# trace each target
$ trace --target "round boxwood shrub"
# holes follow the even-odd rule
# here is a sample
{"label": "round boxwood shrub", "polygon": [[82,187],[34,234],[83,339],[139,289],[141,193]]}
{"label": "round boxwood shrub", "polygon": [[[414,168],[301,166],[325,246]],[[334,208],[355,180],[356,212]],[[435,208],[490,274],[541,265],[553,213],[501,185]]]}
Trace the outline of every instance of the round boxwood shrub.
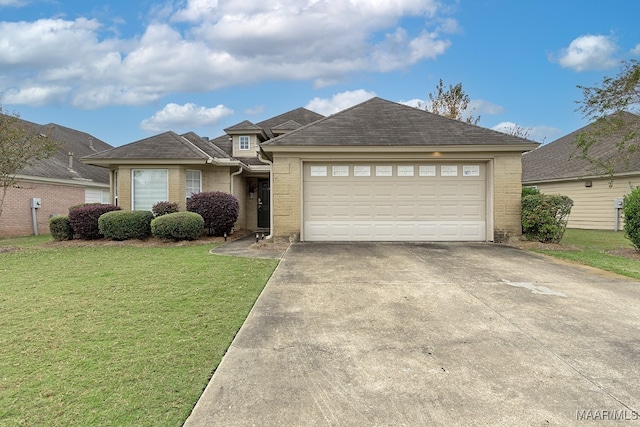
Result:
{"label": "round boxwood shrub", "polygon": [[69,213],[68,218],[75,234],[78,238],[86,240],[98,239],[102,237],[102,235],[99,229],[98,220],[101,215],[108,212],[121,209],[120,207],[109,204],[98,204],[88,204],[71,207]]}
{"label": "round boxwood shrub", "polygon": [[51,217],[49,221],[49,228],[52,236],[55,240],[60,241],[72,240],[74,236],[73,228],[72,228],[67,216],[57,215],[58,216]]}
{"label": "round boxwood shrub", "polygon": [[188,211],[198,213],[204,220],[204,225],[210,235],[216,235],[220,236],[225,233],[229,233],[237,220],[239,212],[239,204],[237,198],[230,194],[222,192],[203,192],[192,195],[188,200],[186,207]]}
{"label": "round boxwood shrub", "polygon": [[635,187],[629,194],[624,197],[624,202],[623,209],[625,222],[624,227],[626,237],[629,238],[633,245],[638,249],[640,249],[640,187]]}
{"label": "round boxwood shrub", "polygon": [[566,196],[539,194],[532,194],[522,197],[522,230],[525,237],[545,243],[560,243],[566,229],[567,221],[573,205],[572,199]]}
{"label": "round boxwood shrub", "polygon": [[152,210],[153,214],[157,217],[168,214],[173,213],[179,212],[179,205],[175,202],[161,201],[153,205]]}
{"label": "round boxwood shrub", "polygon": [[120,210],[105,213],[100,216],[98,220],[99,231],[105,238],[113,240],[142,239],[149,237],[151,233],[150,223],[154,218],[152,211],[124,211]]}
{"label": "round boxwood shrub", "polygon": [[204,228],[204,220],[201,215],[193,212],[178,212],[157,217],[151,221],[151,231],[153,236],[159,238],[167,240],[193,240],[198,238],[203,234]]}

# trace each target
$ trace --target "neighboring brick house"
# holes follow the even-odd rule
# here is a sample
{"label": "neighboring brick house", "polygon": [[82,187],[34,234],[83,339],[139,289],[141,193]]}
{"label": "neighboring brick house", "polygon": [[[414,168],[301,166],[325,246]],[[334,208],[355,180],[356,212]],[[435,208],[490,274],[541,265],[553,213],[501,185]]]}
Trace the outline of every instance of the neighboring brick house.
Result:
{"label": "neighboring brick house", "polygon": [[[597,140],[588,151],[589,155],[603,162],[612,164],[614,173],[610,174],[585,159],[577,145],[577,137],[586,132],[593,132],[594,123],[586,126],[523,155],[523,165],[522,182],[524,186],[536,187],[545,194],[558,194],[570,197],[574,203],[566,225],[570,228],[614,230],[617,226],[621,230],[623,221],[621,211],[614,203],[619,200],[640,184],[640,149],[628,155],[622,154],[617,146],[623,138],[624,131],[597,138]],[[640,121],[640,116],[631,113],[623,112],[621,118],[627,122],[635,122],[636,129]],[[626,142],[637,147],[640,141],[636,140]]]}
{"label": "neighboring brick house", "polygon": [[191,133],[180,135],[168,132],[82,158],[84,163],[108,168],[111,174],[112,194],[123,209],[149,210],[155,202],[167,200],[179,203],[182,210],[191,192],[222,190],[237,196],[241,212],[235,228],[264,231],[278,237],[296,236],[302,240],[479,241],[501,241],[520,234],[521,157],[523,152],[536,148],[537,143],[447,118],[379,98],[375,98],[328,117],[300,108],[256,124],[246,121],[225,129],[226,135],[210,140]]}
{"label": "neighboring brick house", "polygon": [[104,169],[80,163],[78,158],[111,148],[112,146],[86,133],[54,124],[42,125],[20,120],[30,131],[62,143],[61,149],[48,159],[38,161],[22,170],[17,175],[18,181],[16,185],[8,189],[0,219],[0,237],[26,236],[34,234],[34,228],[31,204],[31,198],[39,198],[42,206],[35,210],[38,235],[49,233],[48,223],[51,216],[61,214],[66,215],[70,206],[88,202],[109,203],[109,174]]}

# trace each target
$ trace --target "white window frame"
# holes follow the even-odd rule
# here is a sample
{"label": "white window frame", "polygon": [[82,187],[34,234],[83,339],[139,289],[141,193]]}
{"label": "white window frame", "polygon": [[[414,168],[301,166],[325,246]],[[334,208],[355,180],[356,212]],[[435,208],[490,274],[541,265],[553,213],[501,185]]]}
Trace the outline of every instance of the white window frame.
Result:
{"label": "white window frame", "polygon": [[[196,194],[202,192],[202,171],[198,170],[185,170],[185,185],[186,199],[188,200],[192,194]],[[190,187],[190,174],[195,174],[193,173],[197,174],[197,188],[192,185]]]}
{"label": "white window frame", "polygon": [[[250,150],[251,146],[251,140],[250,136],[239,136],[238,139],[238,149],[242,151],[246,151]],[[246,142],[246,148],[243,148],[243,146]]]}
{"label": "white window frame", "polygon": [[[151,211],[153,204],[162,201],[168,201],[168,187],[169,173],[168,169],[159,169],[151,168],[147,169],[139,168],[131,170],[131,210],[146,210]],[[154,184],[159,184],[158,187],[162,187],[162,182],[158,182],[163,179],[164,187],[164,193],[161,188],[151,197],[147,196],[147,198],[151,199],[149,203],[145,204],[140,201],[136,202],[136,198],[138,195],[138,191],[144,190],[144,187],[138,189],[135,184],[141,179],[136,177],[136,173],[147,173],[160,175],[153,177],[149,177],[146,179],[154,179]]]}

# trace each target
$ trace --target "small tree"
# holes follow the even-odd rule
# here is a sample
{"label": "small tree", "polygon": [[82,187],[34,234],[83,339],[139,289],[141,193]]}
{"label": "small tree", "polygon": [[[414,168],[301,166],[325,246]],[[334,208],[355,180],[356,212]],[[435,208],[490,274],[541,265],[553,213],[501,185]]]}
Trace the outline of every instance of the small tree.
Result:
{"label": "small tree", "polygon": [[[628,166],[630,156],[638,151],[640,139],[640,117],[629,113],[637,113],[640,106],[640,61],[634,59],[622,62],[621,68],[616,77],[605,77],[599,86],[588,87],[578,86],[582,91],[584,99],[576,103],[580,105],[577,110],[591,123],[587,131],[580,133],[576,139],[576,145],[583,158],[590,162],[596,171],[608,175],[612,178],[619,168]],[[597,153],[597,145],[602,141],[613,137],[615,141],[617,152],[604,158]]]}
{"label": "small tree", "polygon": [[17,175],[21,170],[37,161],[51,157],[60,148],[61,144],[28,128],[26,123],[22,121],[17,113],[6,114],[0,104],[0,215],[1,217],[4,202],[9,188],[15,186],[18,180]]}
{"label": "small tree", "polygon": [[425,110],[440,115],[471,124],[476,124],[480,121],[480,116],[476,117],[469,115],[465,117],[464,113],[468,108],[470,101],[470,97],[462,90],[462,82],[454,86],[449,85],[449,87],[446,91],[441,78],[436,88],[436,94],[429,93],[430,105],[425,106]]}

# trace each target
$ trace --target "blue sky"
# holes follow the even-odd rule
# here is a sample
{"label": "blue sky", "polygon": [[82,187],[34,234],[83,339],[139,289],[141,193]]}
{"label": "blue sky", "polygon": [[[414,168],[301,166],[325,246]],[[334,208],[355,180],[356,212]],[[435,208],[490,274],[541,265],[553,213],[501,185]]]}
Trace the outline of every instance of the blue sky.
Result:
{"label": "blue sky", "polygon": [[623,59],[640,58],[640,3],[636,0],[540,0],[536,1],[486,0],[255,0],[104,1],[97,4],[83,0],[0,0],[0,90],[3,108],[37,124],[54,123],[84,131],[117,147],[167,130],[179,132],[194,131],[202,136],[217,137],[223,129],[246,119],[254,123],[301,106],[328,115],[375,96],[412,105],[426,100],[441,78],[447,86],[461,83],[472,101],[473,114],[482,116],[478,125],[499,130],[514,123],[529,130],[532,140],[550,142],[587,124],[576,110],[576,102],[583,97],[576,85],[597,86],[604,76],[615,76]]}

